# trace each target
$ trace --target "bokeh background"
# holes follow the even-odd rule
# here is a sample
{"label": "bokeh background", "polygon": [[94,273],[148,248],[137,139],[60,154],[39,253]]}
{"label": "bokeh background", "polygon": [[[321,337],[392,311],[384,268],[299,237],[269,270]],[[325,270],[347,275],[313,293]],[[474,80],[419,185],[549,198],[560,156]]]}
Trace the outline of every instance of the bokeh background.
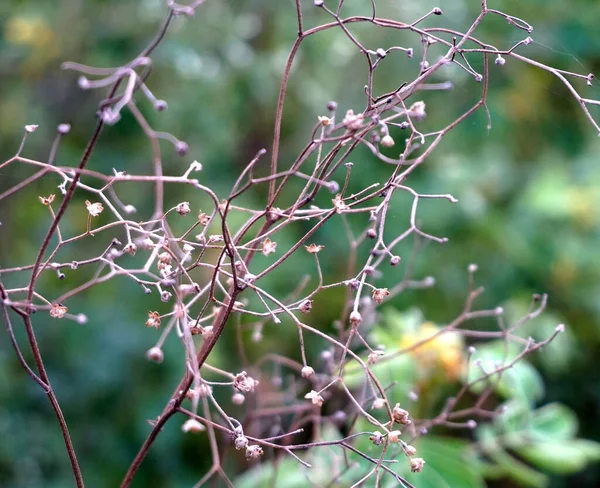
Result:
{"label": "bokeh background", "polygon": [[[488,102],[493,126],[488,132],[484,113],[477,113],[447,137],[411,181],[420,192],[452,193],[460,202],[427,201],[418,210],[425,231],[450,238],[446,245],[424,245],[415,264],[416,277],[435,276],[437,285],[431,290],[405,293],[387,306],[401,313],[418,306],[427,321],[444,324],[459,314],[467,291],[466,270],[469,263],[479,264],[478,282],[487,288],[481,306],[502,306],[514,315],[526,307],[533,293],[549,293],[548,311],[526,333],[544,338],[560,322],[568,326],[552,347],[530,359],[545,387],[533,408],[558,401],[576,413],[579,437],[600,442],[600,145],[598,136],[566,89],[548,73],[509,59],[504,66],[492,65]],[[181,175],[194,158],[203,163],[202,181],[224,197],[232,182],[259,148],[271,146],[275,106],[284,62],[297,31],[292,0],[207,0],[193,19],[177,18],[155,54],[149,87],[170,105],[167,112],[156,114],[143,102],[141,108],[156,129],[167,130],[191,145],[188,157],[178,157],[167,143],[162,146],[166,174]],[[88,486],[116,486],[150,428],[145,420],[157,416],[181,374],[183,356],[174,337],[165,346],[166,361],[158,367],[143,356],[158,336],[143,326],[148,309],[167,310],[155,295],[149,297],[123,278],[81,294],[69,302],[69,310],[85,312],[91,319],[85,326],[40,317],[34,322],[51,378],[71,428]],[[79,90],[75,74],[59,69],[65,59],[108,68],[125,63],[148,43],[167,11],[162,0],[3,0],[0,5],[0,160],[15,153],[26,124],[40,124],[26,145],[25,156],[45,159],[58,123],[69,122],[73,129],[60,146],[58,164],[75,165],[92,131],[101,94]],[[61,438],[44,394],[20,369],[5,332],[0,333],[0,487],[65,487],[73,485]],[[318,115],[324,115],[327,101],[336,100],[342,110],[363,107],[364,61],[340,32],[331,32],[307,41],[294,69],[285,108],[281,161],[291,161],[307,141]],[[585,74],[600,71],[600,3],[593,0],[490,0],[490,6],[527,20],[534,26],[533,43],[519,51],[549,65]],[[38,196],[56,192],[57,177],[49,176],[0,203],[0,267],[31,263],[49,225],[47,210],[38,203]],[[205,439],[181,435],[178,420],[168,425],[149,455],[134,486],[181,487],[193,485],[211,464]],[[138,174],[151,172],[150,145],[132,117],[125,112],[121,123],[105,130],[88,168],[108,173],[114,168]],[[478,99],[480,86],[458,68],[448,68],[435,79],[454,83],[452,92],[427,92],[427,127],[435,128],[457,117]],[[402,1],[381,0],[378,14],[405,21],[415,19],[438,5],[445,13],[427,22],[464,30],[479,12],[478,0]],[[418,59],[408,60],[397,52],[377,70],[376,91],[387,92],[417,74]],[[316,236],[330,254],[323,261],[326,274],[342,280],[347,244],[338,238],[344,227],[338,221]],[[417,36],[356,26],[353,30],[370,49],[395,45],[420,48]],[[488,18],[478,31],[480,38],[506,49],[528,35],[498,18]],[[263,342],[253,347],[252,360],[272,349],[297,358],[296,331],[265,328]],[[574,470],[547,474],[546,486],[599,486],[599,465],[585,464]],[[362,150],[354,155],[356,183],[386,179],[390,169]],[[274,274],[266,286],[291,291],[312,260],[300,255],[284,273]],[[140,185],[119,191],[144,219],[152,213],[152,187]],[[315,305],[312,322],[329,329],[344,295],[331,293]],[[215,354],[215,362],[236,371],[235,336],[227,333]],[[32,169],[15,165],[0,170],[0,193],[32,173]],[[190,190],[169,188],[167,202],[190,201],[195,209],[207,203]],[[52,273],[39,282],[49,296],[57,296],[74,282],[62,283]],[[81,231],[86,215],[73,209],[62,227],[64,235]],[[398,202],[389,222],[400,231],[408,225],[407,202]],[[499,474],[488,486],[533,486],[531,480]],[[306,24],[313,25],[327,19],[306,0]],[[346,13],[368,13],[370,1],[348,0]],[[68,250],[68,259],[79,259],[106,242]],[[247,204],[259,207],[266,194],[264,187],[247,196]],[[582,80],[575,85],[589,98],[600,97],[597,83],[588,88]],[[318,359],[323,343],[309,342],[309,356]],[[282,249],[296,241],[293,232],[278,241]],[[243,461],[227,460],[233,473],[244,468]],[[87,195],[79,193],[73,207],[81,206]],[[411,254],[412,242],[400,250],[403,256]],[[12,286],[18,278],[2,276]]]}

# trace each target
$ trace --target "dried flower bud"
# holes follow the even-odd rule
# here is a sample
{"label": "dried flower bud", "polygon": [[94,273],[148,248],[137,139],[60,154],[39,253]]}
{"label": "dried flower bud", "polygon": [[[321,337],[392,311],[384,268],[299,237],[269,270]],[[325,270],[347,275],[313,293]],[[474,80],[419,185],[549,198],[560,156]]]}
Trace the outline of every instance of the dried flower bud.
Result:
{"label": "dried flower bud", "polygon": [[148,313],[148,319],[145,323],[146,327],[155,327],[156,329],[160,328],[160,326],[161,322],[159,313],[155,311],[154,312],[150,311]]}
{"label": "dried flower bud", "polygon": [[234,442],[235,442],[235,446],[236,450],[240,450],[245,449],[248,447],[249,441],[245,436],[241,435],[236,438]]}
{"label": "dried flower bud", "polygon": [[376,288],[372,290],[372,295],[373,299],[377,304],[381,304],[386,297],[390,295],[390,291],[386,288],[382,288],[380,289]]}
{"label": "dried flower bud", "polygon": [[414,458],[410,460],[411,472],[421,472],[425,463],[425,461],[421,458]]}
{"label": "dried flower bud", "polygon": [[276,252],[277,244],[276,242],[272,241],[268,238],[267,238],[262,241],[261,245],[263,256],[267,256],[275,252]]}
{"label": "dried flower bud", "polygon": [[38,125],[26,125],[25,128],[26,132],[31,133],[32,133],[40,126]]}
{"label": "dried flower bud", "polygon": [[110,107],[105,108],[100,115],[101,120],[107,125],[113,125],[117,123],[121,118],[121,116],[119,112],[117,112],[113,111]]}
{"label": "dried flower bud", "polygon": [[179,214],[183,216],[187,215],[191,211],[189,202],[185,201],[180,203],[176,206],[176,210]]}
{"label": "dried flower bud", "polygon": [[146,352],[146,356],[149,360],[154,362],[158,364],[162,363],[164,358],[164,355],[161,348],[157,347],[152,347]]}
{"label": "dried flower bud", "polygon": [[57,126],[57,132],[62,135],[65,135],[69,133],[71,129],[71,128],[70,124],[66,123],[62,123]]}
{"label": "dried flower bud", "polygon": [[137,250],[137,246],[133,243],[129,243],[123,248],[123,252],[130,254],[132,256],[134,256]]}
{"label": "dried flower bud", "polygon": [[207,327],[203,327],[201,333],[202,336],[205,340],[213,336],[213,326],[205,326]]}
{"label": "dried flower bud", "polygon": [[306,399],[310,399],[314,405],[322,406],[324,402],[324,400],[322,396],[317,392],[314,390],[312,390],[303,397]]}
{"label": "dried flower bud", "polygon": [[162,111],[167,110],[168,106],[167,102],[163,100],[157,100],[154,102],[154,106],[155,110],[160,111],[158,112]]}
{"label": "dried flower bud", "polygon": [[358,280],[354,279],[352,280],[346,281],[345,284],[350,287],[349,288],[353,290],[357,290],[360,284],[360,283]]}
{"label": "dried flower bud", "polygon": [[337,108],[337,103],[334,101],[329,101],[327,104],[327,109],[330,111],[335,111]]}
{"label": "dried flower bud", "polygon": [[53,194],[51,194],[47,197],[42,197],[40,196],[38,197],[40,201],[43,205],[49,206],[54,200],[55,199],[55,195]]}
{"label": "dried flower bud", "polygon": [[383,441],[384,437],[384,436],[381,432],[377,431],[374,431],[371,436],[370,435],[368,439],[372,441],[374,445],[381,445]]}
{"label": "dried flower bud", "polygon": [[415,447],[411,445],[405,445],[404,448],[404,450],[407,455],[413,457],[416,452],[417,451]]}
{"label": "dried flower bud", "polygon": [[210,220],[210,216],[207,214],[201,211],[200,211],[198,215],[198,220],[201,225],[204,226],[208,225],[208,224]]}
{"label": "dried flower bud", "polygon": [[246,393],[250,392],[254,392],[255,388],[256,388],[260,382],[247,375],[245,371],[240,372],[235,377],[233,386],[238,390]]}
{"label": "dried flower bud", "polygon": [[342,213],[350,208],[343,200],[342,194],[338,194],[332,201],[332,202],[338,213]]}
{"label": "dried flower bud", "polygon": [[391,431],[388,435],[388,437],[391,442],[399,442],[401,434],[401,431],[397,430],[393,430],[395,431]]}
{"label": "dried flower bud", "polygon": [[307,313],[311,311],[312,309],[313,301],[308,299],[306,299],[301,302],[299,306],[299,310],[304,313]]}
{"label": "dried flower bud", "polygon": [[305,246],[305,247],[308,253],[315,254],[321,251],[325,246],[321,245],[317,245],[313,243],[308,246]]}
{"label": "dried flower bud", "polygon": [[399,403],[397,403],[393,409],[392,414],[393,418],[395,422],[400,424],[407,425],[411,423],[411,421],[409,418],[409,412],[404,409],[401,408]]}
{"label": "dried flower bud", "polygon": [[381,357],[385,354],[384,351],[378,350],[376,350],[369,353],[368,358],[368,364],[375,364],[378,360]]}
{"label": "dried flower bud", "polygon": [[372,409],[380,409],[384,407],[386,403],[385,399],[381,398],[376,398],[373,403],[372,405]]}
{"label": "dried flower bud", "polygon": [[206,430],[206,429],[198,420],[194,419],[188,419],[182,426],[182,431],[185,433],[191,432],[192,433],[200,433]]}
{"label": "dried flower bud", "polygon": [[313,368],[309,366],[304,366],[301,371],[301,374],[303,378],[309,378],[315,375],[315,372]]}
{"label": "dried flower bud", "polygon": [[188,144],[182,141],[178,141],[175,145],[175,149],[176,153],[180,156],[184,156],[188,153],[189,148]]}
{"label": "dried flower bud", "polygon": [[425,103],[422,101],[418,101],[414,103],[410,107],[409,111],[409,115],[413,118],[417,120],[420,120],[424,119],[426,115],[426,110],[425,112],[426,107]]}
{"label": "dried flower bud", "polygon": [[172,261],[172,256],[169,252],[165,251],[158,255],[158,259],[157,266],[159,270],[163,269],[167,266],[171,265]]}
{"label": "dried flower bud", "polygon": [[331,120],[329,117],[325,116],[318,116],[318,120],[321,125],[326,126],[330,125],[331,124]]}
{"label": "dried flower bud", "polygon": [[502,66],[505,64],[506,60],[500,55],[498,55],[495,60],[495,64],[498,65]]}
{"label": "dried flower bud", "polygon": [[234,405],[238,405],[238,406],[243,404],[245,400],[245,396],[241,393],[239,392],[237,392],[233,394],[232,398],[232,402]]}
{"label": "dried flower bud", "polygon": [[434,15],[442,15],[443,13],[443,12],[439,7],[435,7],[437,8],[434,8],[432,12],[433,12]]}
{"label": "dried flower bud", "polygon": [[344,126],[349,130],[357,130],[361,128],[364,118],[364,114],[354,114],[354,110],[350,109],[346,113],[345,118],[344,116],[343,122]]}
{"label": "dried flower bud", "polygon": [[388,134],[389,135],[386,135],[381,139],[380,144],[385,147],[390,147],[394,146],[395,142],[393,138]]}
{"label": "dried flower bud", "polygon": [[56,318],[63,318],[65,314],[66,314],[68,310],[67,307],[60,304],[54,304],[50,310],[49,313],[51,317]]}
{"label": "dried flower bud", "polygon": [[350,315],[349,319],[352,327],[358,327],[362,321],[362,315],[357,310],[353,310]]}
{"label": "dried flower bud", "polygon": [[369,228],[366,233],[367,237],[371,238],[372,239],[376,238],[377,234],[376,230],[372,228]]}
{"label": "dried flower bud", "polygon": [[246,459],[250,460],[254,460],[259,458],[263,453],[263,452],[262,448],[258,445],[251,445],[246,448]]}
{"label": "dried flower bud", "polygon": [[396,256],[392,256],[390,260],[390,265],[392,266],[396,266],[400,264],[401,258],[400,257],[395,255]]}
{"label": "dried flower bud", "polygon": [[101,203],[97,202],[92,204],[90,201],[86,200],[85,203],[87,209],[89,213],[92,217],[95,217],[101,214],[103,210],[103,206]]}

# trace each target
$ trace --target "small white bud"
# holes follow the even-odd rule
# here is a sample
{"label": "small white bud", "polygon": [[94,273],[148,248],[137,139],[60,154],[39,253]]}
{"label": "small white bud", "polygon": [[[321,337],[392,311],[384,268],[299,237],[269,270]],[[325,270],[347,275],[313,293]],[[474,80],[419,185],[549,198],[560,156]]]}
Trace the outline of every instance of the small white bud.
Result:
{"label": "small white bud", "polygon": [[313,368],[309,366],[304,366],[301,371],[301,374],[303,378],[307,378],[307,379],[315,375],[315,372]]}
{"label": "small white bud", "polygon": [[158,364],[162,363],[163,359],[164,359],[164,355],[160,347],[152,347],[147,351],[146,356],[148,359]]}

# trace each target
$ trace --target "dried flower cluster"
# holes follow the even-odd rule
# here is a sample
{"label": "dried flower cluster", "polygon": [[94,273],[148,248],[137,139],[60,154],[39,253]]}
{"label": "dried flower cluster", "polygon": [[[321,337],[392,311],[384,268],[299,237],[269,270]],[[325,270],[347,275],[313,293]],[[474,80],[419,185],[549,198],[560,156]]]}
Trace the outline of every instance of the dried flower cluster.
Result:
{"label": "dried flower cluster", "polygon": [[[24,186],[50,173],[62,178],[58,194],[38,197],[49,213],[49,230],[32,265],[0,269],[0,279],[12,273],[31,276],[26,287],[12,288],[0,284],[2,312],[22,367],[48,393],[62,430],[77,484],[84,486],[76,455],[33,333],[40,315],[85,322],[84,314],[72,315],[67,305],[73,296],[118,276],[130,279],[144,290],[150,311],[159,300],[172,305],[172,312],[161,315],[154,310],[138,320],[141,327],[160,329],[161,336],[147,354],[149,361],[164,362],[163,344],[168,336],[178,336],[188,368],[123,479],[123,487],[129,486],[164,425],[178,414],[185,416],[182,432],[209,436],[214,466],[198,486],[215,474],[229,481],[218,459],[221,442],[243,451],[250,462],[264,459],[266,452],[289,456],[308,467],[311,454],[326,445],[357,454],[373,468],[354,484],[391,475],[401,487],[413,486],[386,463],[390,458],[404,463],[415,474],[427,469],[427,460],[416,456],[415,441],[433,427],[452,424],[472,428],[476,417],[489,418],[493,413],[482,407],[492,388],[490,377],[496,378],[514,363],[506,362],[464,387],[436,418],[415,420],[401,405],[390,406],[388,385],[382,384],[373,369],[395,355],[416,353],[447,332],[476,333],[468,328],[471,319],[488,317],[499,322],[500,330],[485,336],[520,342],[502,327],[502,309],[474,310],[473,303],[483,290],[471,286],[462,314],[409,349],[383,350],[369,341],[369,332],[376,324],[378,307],[409,289],[433,287],[435,280],[399,274],[398,245],[411,236],[441,244],[448,239],[428,234],[417,223],[418,202],[425,197],[456,203],[450,194],[420,194],[410,187],[410,176],[424,163],[446,134],[478,110],[486,110],[490,56],[500,66],[510,59],[531,64],[554,75],[567,86],[598,133],[600,128],[587,109],[594,101],[579,95],[572,80],[591,80],[591,76],[556,70],[520,54],[530,37],[503,51],[478,38],[476,29],[486,16],[503,16],[515,29],[531,33],[531,27],[522,20],[488,8],[486,0],[467,32],[420,27],[425,18],[443,15],[437,7],[418,20],[378,18],[374,1],[372,16],[344,16],[343,1],[297,2],[298,37],[286,63],[275,118],[275,138],[269,157],[269,176],[255,176],[255,167],[264,163],[265,149],[251,158],[226,197],[218,197],[208,183],[193,177],[203,166],[194,160],[181,176],[163,176],[159,138],[171,142],[175,153],[183,157],[191,150],[172,134],[154,131],[138,106],[150,102],[158,112],[167,109],[166,102],[156,98],[145,83],[152,55],[174,15],[192,15],[204,1],[182,6],[170,1],[167,20],[151,45],[127,64],[109,71],[67,62],[63,68],[80,72],[79,86],[85,90],[106,90],[98,125],[76,170],[55,164],[52,154],[47,161],[34,161],[23,156],[26,139],[33,136],[36,125],[26,125],[23,142],[15,155],[0,165],[4,173],[14,165],[34,165],[42,169],[34,177],[1,194],[0,199],[9,198]],[[291,66],[304,40],[334,28],[364,56],[369,67],[364,106],[339,111],[334,101],[312,118],[317,122],[304,149],[288,167],[280,160],[279,147],[283,108]],[[86,173],[86,165],[104,124],[118,124],[123,110],[131,113],[152,143],[154,166],[147,175]],[[236,374],[214,367],[211,354],[224,329],[240,318],[252,323],[252,340],[261,342],[269,324],[297,330],[300,361],[279,355],[277,350]],[[473,106],[436,132],[422,133],[418,125],[433,109],[419,99],[440,68],[448,65],[467,72],[482,94]],[[363,263],[349,255],[346,278],[340,281],[331,280],[322,270],[320,261],[334,258],[314,234],[335,219],[362,224],[364,231],[357,236],[349,228],[347,239],[351,249],[364,248],[370,251]],[[421,61],[415,61],[416,77],[390,93],[374,93],[373,77],[391,51],[403,51],[410,59],[421,48]],[[319,278],[312,290],[302,281],[292,296],[281,296],[265,288],[263,279],[300,254],[315,263],[309,273]],[[351,155],[361,145],[373,153],[371,164],[388,165],[388,179],[350,194],[347,182],[353,181]],[[135,222],[126,217],[137,209],[121,203],[111,185],[122,180],[132,185],[150,184],[155,187],[155,212]],[[412,46],[368,47],[368,39],[360,40],[344,27],[351,23],[366,23],[414,34]],[[348,297],[338,314],[337,335],[324,334],[322,325],[310,322],[312,308],[325,306],[322,291],[335,288],[342,290]],[[106,238],[106,251],[83,262],[55,262],[58,251],[93,238],[97,241],[119,228],[122,240]],[[210,199],[213,207],[200,210],[192,200],[165,209],[165,182],[192,186]],[[391,238],[386,219],[391,200],[399,193],[409,194],[414,201],[404,228]],[[327,414],[350,429],[348,435],[332,443],[306,437],[303,427],[328,423]],[[249,427],[244,418],[232,417],[233,407],[259,419],[265,411],[295,413],[300,420],[292,424],[279,423],[280,436],[271,437],[272,416]],[[64,279],[63,270],[68,270],[73,289],[49,298],[38,292],[39,275],[54,272]],[[28,332],[37,372],[25,359],[14,336],[9,309],[18,314]],[[75,194],[85,196],[86,221],[70,223],[81,231],[69,237],[60,230],[66,208],[78,205]],[[261,211],[236,206],[240,196],[258,186],[266,187],[268,196]],[[309,333],[323,342],[323,367],[309,366],[303,337]],[[474,408],[455,410],[456,405],[475,382],[491,384],[480,392]],[[292,388],[277,377],[266,386],[264,379],[276,365],[297,376]],[[299,223],[310,228],[297,243],[284,245],[286,232]],[[362,388],[347,385],[346,372],[351,364],[361,370]],[[376,458],[352,446],[357,438],[369,439],[378,449]],[[310,8],[319,8],[320,25],[305,28],[302,14]],[[290,180],[305,182],[288,207],[282,203],[281,194],[290,202]],[[212,389],[227,389],[233,406],[218,404]],[[143,255],[146,263],[142,268],[128,269],[126,255]],[[85,267],[97,270],[89,281],[75,282],[76,270]],[[528,342],[516,361],[545,345],[553,336],[540,343]],[[167,220],[180,219],[190,227],[176,235]],[[369,432],[353,432],[356,416],[372,426]],[[444,46],[445,54],[436,59],[428,56],[428,45]],[[539,315],[546,302],[542,299],[520,323]],[[484,71],[476,73],[467,58],[480,56]],[[57,141],[68,134],[70,128],[62,123],[57,129]],[[96,186],[81,183],[83,173],[98,180]],[[254,257],[261,253],[269,264],[257,267]],[[247,345],[240,341],[239,355],[244,359]]]}

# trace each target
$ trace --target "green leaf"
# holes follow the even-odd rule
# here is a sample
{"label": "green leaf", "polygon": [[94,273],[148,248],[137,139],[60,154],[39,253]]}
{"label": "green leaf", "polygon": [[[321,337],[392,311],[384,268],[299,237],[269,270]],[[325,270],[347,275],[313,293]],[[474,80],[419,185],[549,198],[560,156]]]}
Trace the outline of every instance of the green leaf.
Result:
{"label": "green leaf", "polygon": [[482,488],[486,486],[472,452],[468,450],[469,442],[460,439],[431,436],[419,438],[414,444],[417,450],[416,456],[422,457],[426,463],[421,473],[408,473],[408,460],[399,459],[401,463],[405,463],[403,467],[405,473],[401,473],[408,481],[420,488],[453,488],[457,487],[466,488]]}
{"label": "green leaf", "polygon": [[[479,393],[489,386],[489,381],[493,382],[495,391],[500,395],[506,398],[515,398],[532,405],[538,400],[542,398],[544,393],[544,386],[540,375],[534,367],[523,358],[511,367],[501,372],[500,378],[498,382],[498,374],[492,374],[488,380],[483,379],[472,386],[472,391]],[[484,378],[485,374],[496,370],[499,366],[509,364],[512,358],[516,356],[518,350],[512,349],[506,354],[503,342],[495,342],[478,347],[473,359],[481,361],[481,367],[471,366],[469,372],[468,381],[473,381],[480,378]]]}
{"label": "green leaf", "polygon": [[[265,462],[250,469],[236,479],[234,485],[239,488],[252,488],[260,486],[270,486],[276,478],[276,486],[285,486],[291,488],[301,488],[307,485],[307,479],[305,475],[307,469],[291,458],[283,458],[280,462],[276,463],[272,461]],[[277,477],[273,478],[275,470],[277,470]]]}
{"label": "green leaf", "polygon": [[[488,457],[492,461],[499,467],[506,476],[511,478],[522,485],[537,488],[544,488],[548,483],[548,477],[531,468],[508,454],[500,444],[492,426],[488,425],[484,425],[477,429],[477,435],[481,446]],[[499,475],[498,470],[494,470],[494,478]]]}
{"label": "green leaf", "polygon": [[575,414],[567,407],[558,403],[552,403],[534,411],[532,414],[531,422],[527,433],[531,435],[537,440],[542,441],[559,441],[571,439],[575,436],[578,428],[578,423]]}
{"label": "green leaf", "polygon": [[[408,356],[397,356],[388,360],[383,356],[378,362],[370,367],[373,373],[383,385],[388,385],[394,383],[403,383],[412,384],[415,376],[415,368],[414,361]],[[366,380],[366,375],[364,370],[358,362],[354,361],[350,361],[344,365],[343,375],[345,384],[350,388],[355,388],[363,384]],[[405,388],[396,387],[390,394],[390,402],[401,401],[406,398],[398,399],[393,395],[400,394],[404,391],[408,391],[411,387]]]}
{"label": "green leaf", "polygon": [[546,442],[526,445],[516,449],[517,453],[530,463],[540,469],[557,474],[571,474],[579,471],[585,467],[587,461],[585,453],[572,446],[568,443],[554,442]]}

